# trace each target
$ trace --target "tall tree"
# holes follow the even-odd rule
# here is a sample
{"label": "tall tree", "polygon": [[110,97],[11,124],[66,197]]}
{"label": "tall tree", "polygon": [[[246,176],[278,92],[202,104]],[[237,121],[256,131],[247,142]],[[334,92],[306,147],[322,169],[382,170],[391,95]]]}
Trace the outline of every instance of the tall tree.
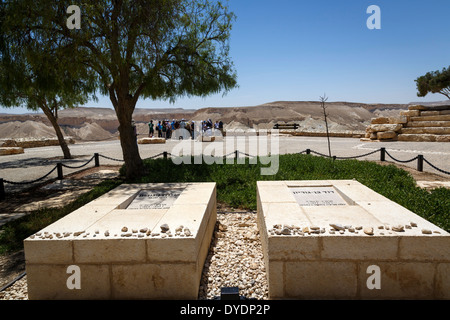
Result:
{"label": "tall tree", "polygon": [[35,41],[36,34],[25,28],[14,28],[18,21],[10,21],[16,17],[11,14],[10,7],[4,5],[0,6],[0,104],[6,107],[15,107],[24,106],[31,110],[42,110],[47,117],[54,129],[65,159],[72,158],[70,151],[58,122],[58,110],[82,104],[88,101],[94,91],[94,74],[88,72],[86,68],[71,68],[67,65],[69,53],[52,41],[40,42]]}
{"label": "tall tree", "polygon": [[446,68],[444,67],[442,71],[438,71],[440,70],[429,72],[415,80],[417,87],[419,97],[425,97],[429,93],[438,93],[443,95],[450,99],[450,67]]}
{"label": "tall tree", "polygon": [[[23,0],[25,13],[21,15],[28,28],[39,34],[40,39],[56,39],[60,46],[70,48],[73,64],[86,66],[95,71],[98,76],[97,87],[101,92],[109,97],[116,113],[119,123],[120,140],[124,158],[127,178],[132,179],[142,175],[144,168],[132,126],[133,111],[139,98],[164,99],[173,101],[182,96],[205,96],[223,91],[227,92],[237,85],[235,72],[229,54],[229,38],[234,16],[222,2],[203,0],[133,0],[57,1],[43,0],[39,1]],[[68,29],[67,22],[68,15],[66,11],[69,5],[79,5],[81,12],[81,29]]]}

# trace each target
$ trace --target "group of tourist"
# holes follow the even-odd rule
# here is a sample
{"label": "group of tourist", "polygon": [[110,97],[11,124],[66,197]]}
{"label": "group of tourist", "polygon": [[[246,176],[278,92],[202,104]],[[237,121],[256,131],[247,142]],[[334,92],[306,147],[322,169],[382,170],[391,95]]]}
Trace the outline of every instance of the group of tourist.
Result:
{"label": "group of tourist", "polygon": [[[212,135],[213,129],[220,131],[223,136],[223,121],[217,121],[213,123],[211,119],[204,121],[188,121],[184,119],[179,120],[173,119],[172,121],[168,120],[159,120],[157,123],[152,120],[148,123],[149,129],[149,137],[151,138],[155,137],[167,139],[188,139],[186,138],[194,139],[196,136],[196,131],[199,135],[201,129],[203,135]],[[183,130],[177,130],[179,129],[185,129]],[[175,133],[178,136],[174,136]]]}

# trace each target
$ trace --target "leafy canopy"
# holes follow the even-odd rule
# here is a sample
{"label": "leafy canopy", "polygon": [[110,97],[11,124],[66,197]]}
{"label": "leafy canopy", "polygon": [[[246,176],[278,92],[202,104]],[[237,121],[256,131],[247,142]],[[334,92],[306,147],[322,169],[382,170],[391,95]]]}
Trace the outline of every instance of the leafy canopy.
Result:
{"label": "leafy canopy", "polygon": [[[16,4],[15,11],[20,17],[17,23],[36,34],[35,40],[40,44],[40,39],[51,40],[61,48],[65,48],[74,64],[87,66],[98,74],[97,88],[104,94],[109,95],[115,107],[118,102],[128,97],[132,105],[136,103],[139,97],[157,99],[167,99],[174,101],[177,97],[185,95],[204,96],[222,91],[227,92],[236,86],[236,76],[229,54],[229,40],[232,23],[235,17],[221,2],[176,0],[57,1],[49,0],[34,1],[24,0]],[[70,5],[78,5],[81,10],[81,29],[68,30],[66,22],[69,15],[65,12]]]}
{"label": "leafy canopy", "polygon": [[445,68],[441,71],[435,71],[429,72],[423,76],[420,77],[415,80],[417,85],[418,95],[420,97],[425,97],[429,93],[439,93],[445,96],[450,100],[450,66],[449,68]]}
{"label": "leafy canopy", "polygon": [[95,98],[95,75],[85,68],[75,67],[70,63],[70,53],[53,39],[42,40],[37,33],[26,27],[23,20],[17,19],[16,6],[13,2],[0,6],[0,104],[6,107],[24,106],[31,110],[38,110],[46,107],[53,109],[77,106],[86,102],[91,98]]}

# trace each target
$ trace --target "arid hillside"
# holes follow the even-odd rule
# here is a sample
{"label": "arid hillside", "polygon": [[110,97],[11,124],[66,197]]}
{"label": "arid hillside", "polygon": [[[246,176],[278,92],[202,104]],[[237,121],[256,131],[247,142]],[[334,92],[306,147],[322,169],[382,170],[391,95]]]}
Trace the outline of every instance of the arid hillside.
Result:
{"label": "arid hillside", "polygon": [[[204,108],[196,110],[190,110],[178,108],[168,109],[136,109],[134,116],[140,134],[145,134],[147,129],[145,124],[151,120],[175,119],[185,119],[197,121],[210,119],[223,121],[226,129],[243,128],[272,129],[275,123],[298,123],[300,130],[312,132],[325,132],[325,125],[322,107],[319,102],[297,101],[278,101],[257,106],[217,108]],[[79,107],[60,111],[58,121],[66,135],[81,141],[117,139],[118,122],[113,109]],[[396,115],[402,110],[407,110],[408,104],[371,104],[340,102],[326,103],[329,127],[332,132],[355,131],[364,131],[371,119],[375,117]],[[44,114],[0,114],[0,139],[11,138],[54,137],[53,129]]]}

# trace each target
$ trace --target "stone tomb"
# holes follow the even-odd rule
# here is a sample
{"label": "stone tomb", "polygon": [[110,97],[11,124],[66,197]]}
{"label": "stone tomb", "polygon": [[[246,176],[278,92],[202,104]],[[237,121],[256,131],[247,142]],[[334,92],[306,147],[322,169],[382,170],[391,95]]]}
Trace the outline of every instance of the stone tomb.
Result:
{"label": "stone tomb", "polygon": [[345,181],[266,181],[257,183],[258,224],[260,231],[268,280],[270,299],[450,299],[450,234],[401,206],[393,202],[354,180]]}
{"label": "stone tomb", "polygon": [[[201,183],[175,184],[124,184],[84,206],[24,240],[29,299],[197,299],[201,275],[216,221],[216,183]],[[80,289],[76,288],[78,282]]]}

